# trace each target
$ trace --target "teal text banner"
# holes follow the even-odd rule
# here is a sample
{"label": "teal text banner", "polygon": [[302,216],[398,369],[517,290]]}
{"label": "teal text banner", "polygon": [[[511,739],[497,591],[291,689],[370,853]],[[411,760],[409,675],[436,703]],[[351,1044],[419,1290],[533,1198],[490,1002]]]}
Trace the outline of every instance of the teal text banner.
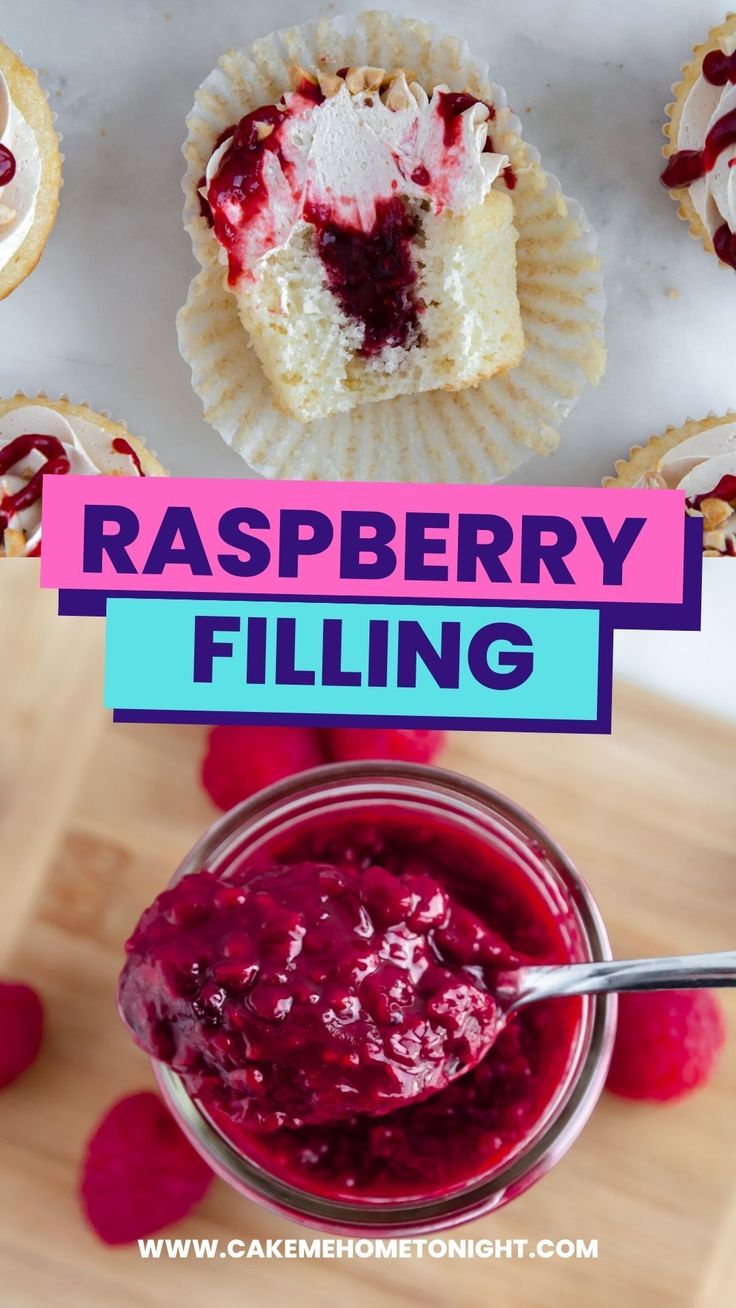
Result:
{"label": "teal text banner", "polygon": [[105,704],[115,710],[183,714],[204,720],[307,721],[379,719],[411,725],[442,724],[472,727],[494,721],[523,724],[560,722],[582,727],[600,719],[601,642],[598,610],[574,608],[309,601],[112,598],[108,599]]}

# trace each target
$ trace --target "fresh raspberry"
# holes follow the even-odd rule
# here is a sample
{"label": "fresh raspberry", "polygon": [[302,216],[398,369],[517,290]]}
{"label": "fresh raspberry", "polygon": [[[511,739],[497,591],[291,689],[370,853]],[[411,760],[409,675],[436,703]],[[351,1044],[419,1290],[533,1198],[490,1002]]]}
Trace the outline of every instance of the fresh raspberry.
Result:
{"label": "fresh raspberry", "polygon": [[37,993],[29,985],[13,982],[0,982],[0,1088],[4,1088],[12,1082],[36,1060],[42,1040],[44,1019],[42,1003]]}
{"label": "fresh raspberry", "polygon": [[81,1174],[81,1202],[88,1222],[103,1242],[110,1245],[126,1244],[154,1233],[185,1217],[204,1197],[213,1179],[212,1171],[189,1143],[157,1095],[148,1090],[123,1097],[112,1106],[100,1121],[88,1143]]}
{"label": "fresh raspberry", "polygon": [[445,742],[445,733],[441,731],[417,729],[386,729],[366,727],[327,728],[324,733],[330,758],[336,761],[365,760],[376,759],[430,764]]}
{"label": "fresh raspberry", "polygon": [[225,811],[265,787],[291,775],[325,763],[325,758],[317,731],[305,727],[220,725],[211,729],[208,740],[208,750],[202,765],[202,785],[215,803]]}
{"label": "fresh raspberry", "polygon": [[707,1081],[712,1073],[725,1038],[725,1024],[722,1009],[715,996],[706,990],[625,993],[620,996],[617,1033],[607,1083],[608,1089],[623,1097],[664,1101],[683,1096]]}

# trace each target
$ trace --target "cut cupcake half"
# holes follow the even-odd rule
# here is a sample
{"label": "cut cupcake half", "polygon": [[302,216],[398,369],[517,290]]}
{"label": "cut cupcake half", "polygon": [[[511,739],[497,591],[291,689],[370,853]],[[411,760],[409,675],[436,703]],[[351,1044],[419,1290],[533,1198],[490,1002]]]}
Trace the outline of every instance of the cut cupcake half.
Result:
{"label": "cut cupcake half", "polygon": [[142,441],[120,424],[113,422],[105,415],[63,399],[53,401],[44,396],[31,399],[21,394],[7,400],[0,400],[0,557],[33,557],[41,553],[41,517],[43,488],[46,477],[65,475],[166,476],[166,471]]}
{"label": "cut cupcake half", "polygon": [[549,455],[558,445],[560,425],[586,386],[599,380],[604,367],[602,274],[594,234],[581,208],[545,170],[487,65],[458,39],[418,20],[371,9],[356,15],[322,16],[224,53],[197,90],[187,122],[184,220],[200,270],[177,317],[178,340],[206,419],[251,467],[264,475],[302,479],[456,482],[491,482],[506,477],[533,454]]}
{"label": "cut cupcake half", "polygon": [[475,97],[439,84],[428,93],[409,73],[364,66],[327,72],[292,68],[292,92],[247,114],[221,141],[210,158],[200,193],[227,268],[227,281],[278,405],[301,422],[325,417],[370,401],[436,389],[461,390],[515,366],[523,354],[524,340],[516,283],[516,232],[509,190],[515,183],[508,156],[493,151],[493,109]]}
{"label": "cut cupcake half", "polygon": [[688,421],[682,428],[669,428],[662,436],[654,436],[643,446],[632,447],[628,460],[619,460],[616,465],[616,476],[604,478],[603,486],[672,489],[684,490],[687,515],[703,519],[703,552],[708,557],[736,556],[736,413],[729,413],[720,417],[711,416],[699,421]]}

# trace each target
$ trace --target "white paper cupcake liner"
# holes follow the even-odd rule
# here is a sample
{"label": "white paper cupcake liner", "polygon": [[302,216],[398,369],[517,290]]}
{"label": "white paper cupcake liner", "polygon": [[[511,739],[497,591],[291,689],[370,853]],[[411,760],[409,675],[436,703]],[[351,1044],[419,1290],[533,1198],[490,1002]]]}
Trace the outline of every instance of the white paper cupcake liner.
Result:
{"label": "white paper cupcake liner", "polygon": [[[315,479],[463,482],[499,480],[515,471],[532,453],[549,454],[558,446],[558,429],[586,383],[598,381],[604,368],[603,319],[605,301],[595,235],[578,203],[565,198],[556,179],[542,170],[537,150],[520,140],[520,121],[509,109],[504,91],[489,81],[487,64],[472,57],[465,44],[422,23],[372,11],[353,17],[324,18],[267,36],[246,49],[225,54],[197,92],[187,124],[184,220],[201,267],[177,320],[180,352],[191,368],[193,388],[202,401],[205,418],[251,467],[266,476]],[[289,86],[289,67],[296,62],[308,67],[355,65],[410,68],[426,87],[441,82],[492,102],[496,111],[493,131],[495,148],[509,156],[518,180],[512,195],[518,232],[518,291],[527,346],[519,366],[472,389],[400,396],[307,424],[286,417],[275,407],[268,384],[238,316],[235,298],[227,289],[218,245],[199,209],[198,187],[217,136],[251,109],[277,100]]]}

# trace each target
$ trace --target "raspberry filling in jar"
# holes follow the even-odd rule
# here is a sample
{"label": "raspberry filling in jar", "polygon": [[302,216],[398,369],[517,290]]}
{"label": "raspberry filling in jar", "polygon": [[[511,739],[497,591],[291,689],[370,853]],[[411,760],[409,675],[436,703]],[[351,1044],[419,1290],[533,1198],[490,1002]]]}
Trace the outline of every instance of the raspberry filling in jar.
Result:
{"label": "raspberry filling in jar", "polygon": [[[525,853],[503,840],[496,843],[431,804],[418,810],[390,794],[340,805],[311,804],[311,778],[336,776],[324,793],[343,788],[345,769],[324,768],[263,793],[268,796],[304,786],[310,814],[270,821],[256,840],[239,839],[237,809],[220,821],[236,832],[224,857],[201,860],[208,838],[194,850],[181,875],[144,915],[130,940],[120,990],[120,1009],[136,1040],[157,1059],[161,1086],[195,1144],[248,1170],[248,1180],[218,1168],[250,1196],[310,1221],[310,1205],[344,1205],[348,1212],[387,1203],[396,1230],[396,1206],[449,1201],[508,1169],[541,1137],[571,1091],[597,1004],[581,997],[538,1002],[504,1023],[494,1000],[494,976],[522,964],[570,961],[591,955],[576,908],[556,889],[529,875],[526,863],[543,857],[532,840]],[[390,766],[401,778],[448,777],[434,769]],[[350,767],[358,789],[377,764]],[[503,1202],[542,1174],[540,1169],[504,1192]],[[301,1197],[298,1204],[264,1195],[262,1187]]]}

